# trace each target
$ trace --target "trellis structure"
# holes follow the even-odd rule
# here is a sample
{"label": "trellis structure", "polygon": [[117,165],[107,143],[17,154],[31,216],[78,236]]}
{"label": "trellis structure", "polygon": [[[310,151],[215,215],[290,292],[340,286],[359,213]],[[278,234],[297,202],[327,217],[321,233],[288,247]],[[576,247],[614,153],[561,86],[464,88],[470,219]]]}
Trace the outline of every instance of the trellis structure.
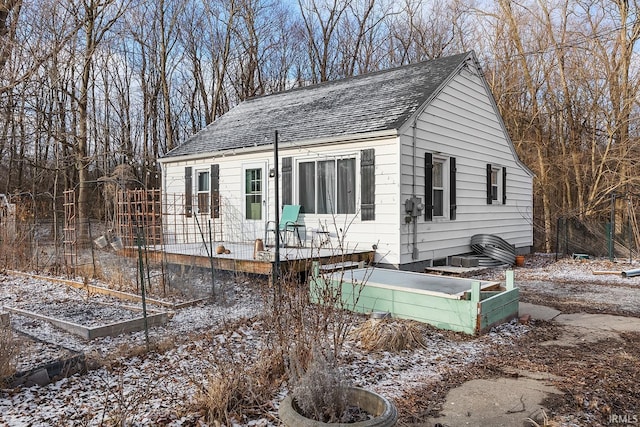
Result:
{"label": "trellis structure", "polygon": [[146,245],[160,245],[163,243],[162,214],[162,201],[160,189],[137,189],[133,190],[128,190],[118,191],[116,196],[115,211],[115,233],[122,239],[124,246],[132,246],[136,244],[138,235],[143,237]]}
{"label": "trellis structure", "polygon": [[16,229],[16,205],[9,202],[5,194],[0,194],[0,242],[9,242],[15,239]]}
{"label": "trellis structure", "polygon": [[75,194],[75,190],[71,189],[64,191],[64,213],[63,242],[63,251],[66,269],[68,274],[72,273],[77,263],[77,233],[76,227],[77,223]]}

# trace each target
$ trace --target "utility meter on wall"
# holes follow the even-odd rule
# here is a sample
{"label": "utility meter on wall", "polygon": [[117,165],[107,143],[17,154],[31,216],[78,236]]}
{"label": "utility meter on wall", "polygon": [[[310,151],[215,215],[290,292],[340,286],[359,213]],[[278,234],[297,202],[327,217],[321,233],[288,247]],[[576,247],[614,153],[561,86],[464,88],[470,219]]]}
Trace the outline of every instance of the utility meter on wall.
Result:
{"label": "utility meter on wall", "polygon": [[424,209],[424,205],[422,202],[421,198],[417,197],[413,197],[406,200],[405,203],[405,212],[409,215],[413,217],[417,217],[421,215],[422,210]]}

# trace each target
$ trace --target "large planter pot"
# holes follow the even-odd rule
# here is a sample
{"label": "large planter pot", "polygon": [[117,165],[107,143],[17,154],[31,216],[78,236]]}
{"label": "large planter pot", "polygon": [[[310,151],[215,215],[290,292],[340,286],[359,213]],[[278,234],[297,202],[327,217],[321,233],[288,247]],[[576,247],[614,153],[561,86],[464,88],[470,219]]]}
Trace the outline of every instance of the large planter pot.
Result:
{"label": "large planter pot", "polygon": [[361,388],[353,387],[347,388],[347,399],[349,405],[356,406],[375,417],[369,420],[351,423],[326,423],[306,418],[297,411],[292,396],[288,395],[281,403],[278,411],[280,419],[286,427],[319,427],[323,426],[338,427],[388,427],[395,426],[397,419],[397,411],[394,405],[387,399],[373,392]]}

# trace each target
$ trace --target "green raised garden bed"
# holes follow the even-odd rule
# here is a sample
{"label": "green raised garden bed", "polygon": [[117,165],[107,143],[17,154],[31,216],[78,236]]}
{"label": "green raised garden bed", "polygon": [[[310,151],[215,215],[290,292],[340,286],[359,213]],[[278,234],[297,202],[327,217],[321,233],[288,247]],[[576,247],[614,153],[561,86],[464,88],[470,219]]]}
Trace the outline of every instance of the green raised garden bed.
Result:
{"label": "green raised garden bed", "polygon": [[388,312],[394,317],[421,321],[443,329],[475,334],[485,332],[493,326],[516,318],[518,314],[519,290],[514,284],[514,276],[511,270],[506,271],[506,285],[502,288],[500,283],[385,269],[371,268],[339,271],[321,275],[319,268],[315,268],[311,281],[310,295],[314,302],[335,301],[337,306],[361,313]]}

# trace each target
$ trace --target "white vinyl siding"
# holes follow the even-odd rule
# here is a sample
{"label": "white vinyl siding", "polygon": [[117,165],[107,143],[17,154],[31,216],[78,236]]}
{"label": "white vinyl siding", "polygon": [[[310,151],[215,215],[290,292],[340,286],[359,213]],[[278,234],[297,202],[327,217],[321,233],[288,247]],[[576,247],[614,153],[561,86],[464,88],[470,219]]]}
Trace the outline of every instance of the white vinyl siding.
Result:
{"label": "white vinyl siding", "polygon": [[[456,158],[456,221],[440,220],[434,215],[433,221],[418,220],[418,247],[420,260],[433,260],[470,251],[470,237],[475,234],[484,233],[499,235],[517,247],[530,247],[533,243],[532,227],[532,176],[517,160],[513,147],[507,138],[485,86],[479,77],[464,70],[451,80],[418,118],[416,125],[416,157],[423,158],[426,151]],[[424,194],[424,168],[419,166],[416,170],[418,188],[412,191],[413,173],[413,131],[408,125],[401,138],[402,191],[401,199],[409,198],[414,191],[418,194]],[[486,167],[488,163],[499,165],[497,177],[497,200],[495,205],[487,205]],[[401,252],[400,263],[412,263],[413,238],[411,226],[402,226],[401,231]],[[505,191],[507,203],[502,205],[502,168],[508,168]],[[434,162],[438,157],[434,154]]]}
{"label": "white vinyl siding", "polygon": [[[451,79],[422,112],[413,120],[404,124],[398,137],[387,137],[368,140],[361,134],[352,142],[315,144],[281,147],[279,154],[290,180],[279,184],[281,188],[286,188],[290,203],[313,205],[313,209],[300,215],[299,221],[310,231],[326,225],[336,248],[339,241],[349,248],[368,249],[375,244],[377,248],[376,262],[396,266],[417,261],[426,261],[469,252],[471,235],[481,233],[496,234],[518,247],[529,247],[533,245],[532,220],[532,175],[519,161],[505,131],[485,82],[476,72],[463,70]],[[220,222],[224,228],[224,241],[251,242],[264,235],[264,223],[275,218],[275,210],[282,208],[282,198],[279,206],[275,206],[274,178],[265,173],[274,167],[271,150],[240,152],[205,160],[191,161],[176,160],[164,163],[163,178],[165,195],[170,193],[183,194],[185,187],[185,167],[193,167],[193,171],[208,168],[212,163],[219,164]],[[403,204],[413,196],[425,198],[425,153],[432,153],[434,160],[443,160],[442,215],[427,221],[423,215],[407,223]],[[262,216],[260,221],[245,219],[245,170],[262,163],[264,190]],[[504,189],[500,173],[497,177],[498,203],[487,205],[487,164],[494,164],[508,172]],[[370,199],[362,203],[361,157],[371,150],[375,153],[374,162],[368,166],[375,183]],[[353,195],[344,206],[339,202],[342,180],[351,181],[351,172],[341,178],[340,160],[353,161],[344,170],[354,170]],[[317,168],[321,161],[334,161],[333,184],[328,179],[324,180],[325,190],[318,203]],[[304,161],[313,164],[313,192],[300,193],[299,167]],[[360,218],[363,205],[375,208],[375,216],[366,221]],[[413,260],[413,224],[417,224],[417,246],[419,259]],[[455,163],[455,183],[447,182],[451,180],[449,166]],[[331,211],[330,206],[335,206],[336,214],[320,213]],[[450,193],[449,186],[453,184],[456,192]],[[187,223],[195,218],[184,218]],[[506,204],[501,195],[506,195]]]}
{"label": "white vinyl siding", "polygon": [[[297,204],[298,196],[297,171],[299,163],[309,159],[309,152],[319,159],[336,161],[336,181],[353,181],[353,186],[344,187],[348,196],[344,206],[350,213],[321,214],[313,213],[301,213],[299,220],[309,231],[307,237],[309,241],[315,229],[326,226],[331,235],[332,245],[337,248],[341,238],[346,248],[370,249],[373,245],[377,245],[379,254],[378,261],[397,263],[400,250],[399,246],[400,208],[397,154],[399,140],[393,138],[339,145],[328,145],[316,146],[302,151],[297,148],[279,150],[281,159],[291,158],[292,192],[292,203]],[[216,219],[222,225],[225,242],[252,242],[257,238],[264,238],[264,227],[266,222],[275,218],[274,178],[263,173],[263,181],[267,185],[261,221],[245,219],[245,170],[262,165],[263,170],[267,171],[274,167],[270,151],[264,151],[214,158],[219,170],[220,217]],[[361,194],[360,165],[361,151],[375,150],[375,220],[365,222],[360,219]],[[183,194],[185,185],[184,174],[185,166],[192,166],[194,170],[210,168],[212,159],[198,161],[165,163],[163,172],[164,194],[173,197],[175,193]],[[197,227],[194,218],[181,218],[194,230],[192,234],[197,236]],[[281,190],[285,184],[281,178],[280,183]],[[338,203],[338,209],[343,209],[342,203]]]}

